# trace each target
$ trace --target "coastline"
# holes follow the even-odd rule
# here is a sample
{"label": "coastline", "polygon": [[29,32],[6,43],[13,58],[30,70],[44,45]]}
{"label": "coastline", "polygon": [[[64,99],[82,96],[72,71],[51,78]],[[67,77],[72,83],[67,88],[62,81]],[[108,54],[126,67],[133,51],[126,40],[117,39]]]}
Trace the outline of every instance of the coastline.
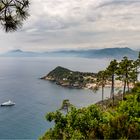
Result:
{"label": "coastline", "polygon": [[[67,82],[64,80],[58,81],[54,78],[51,78],[47,76],[40,79],[47,80],[53,82],[57,85],[64,87],[70,88],[83,89],[90,89],[91,90],[95,88],[96,86],[97,85],[93,82],[94,83],[88,83],[84,85],[80,85],[76,83],[74,84],[69,84],[69,82]],[[119,80],[115,80],[114,85],[115,88],[122,88],[124,84],[123,83],[123,82]],[[109,82],[105,85],[105,88],[111,88],[111,81],[107,81]],[[133,88],[134,87],[133,83],[130,83],[129,86],[131,88]]]}
{"label": "coastline", "polygon": [[[84,89],[88,89],[93,90],[97,87],[96,83],[97,77],[97,73],[82,72],[69,70],[69,69],[59,66],[58,66],[50,72],[45,76],[44,76],[40,79],[45,80],[47,80],[53,82],[58,85],[59,85],[63,87],[69,88]],[[115,80],[114,83],[114,87],[119,89],[120,87],[120,89],[124,86],[124,82],[119,80]],[[111,88],[112,84],[111,80],[108,80],[106,84],[105,83],[105,88]],[[132,88],[134,87],[134,85],[133,83],[129,83],[129,87]]]}

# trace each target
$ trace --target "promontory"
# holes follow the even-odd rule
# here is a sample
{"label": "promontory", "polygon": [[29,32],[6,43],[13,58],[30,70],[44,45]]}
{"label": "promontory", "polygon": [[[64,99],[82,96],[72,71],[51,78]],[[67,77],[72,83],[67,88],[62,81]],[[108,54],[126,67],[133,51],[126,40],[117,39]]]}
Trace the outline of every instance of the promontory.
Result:
{"label": "promontory", "polygon": [[55,69],[50,72],[45,76],[40,79],[48,80],[54,82],[59,85],[66,87],[73,88],[80,88],[78,89],[85,88],[90,88],[90,87],[92,83],[92,87],[93,86],[95,79],[96,81],[96,75],[98,74],[94,73],[86,72],[73,71],[63,67],[59,66],[58,65]]}

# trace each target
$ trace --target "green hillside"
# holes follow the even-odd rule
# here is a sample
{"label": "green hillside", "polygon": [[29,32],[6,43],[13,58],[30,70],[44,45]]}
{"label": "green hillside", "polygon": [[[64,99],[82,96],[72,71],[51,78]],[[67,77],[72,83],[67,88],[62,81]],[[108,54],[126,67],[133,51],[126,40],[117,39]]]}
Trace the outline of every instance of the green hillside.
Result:
{"label": "green hillside", "polygon": [[74,71],[70,70],[60,66],[57,67],[45,76],[40,79],[48,80],[52,81],[59,85],[68,87],[73,88],[83,88],[85,87],[87,83],[93,83],[95,79],[96,75],[95,73],[82,72]]}
{"label": "green hillside", "polygon": [[[64,113],[58,109],[56,112],[51,112],[46,115],[47,121],[54,121],[54,127],[48,130],[40,140],[55,139],[112,139],[140,139],[140,84],[139,80],[140,58],[140,51],[137,60],[132,60],[125,57],[120,61],[112,60],[106,69],[98,72],[96,75],[96,79],[94,82],[96,83],[95,90],[101,89],[102,100],[95,105],[91,105],[88,107],[78,109],[70,104],[68,99],[63,102],[64,106],[67,111],[68,112]],[[111,80],[110,93],[110,97],[108,100],[104,100],[104,87],[108,84],[108,80]],[[65,72],[65,70],[69,77],[69,73],[73,73],[72,77],[79,75],[83,77],[86,75],[91,76],[91,73],[87,73],[73,72],[59,67],[59,69]],[[122,91],[116,93],[115,88],[115,81],[119,79],[123,83],[121,87]],[[54,74],[48,75],[53,76]]]}
{"label": "green hillside", "polygon": [[140,83],[138,83],[129,94],[126,94],[125,99],[124,101],[119,102],[119,100],[117,101],[118,105],[114,106],[110,106],[109,107],[110,99],[105,103],[107,104],[103,106],[97,105],[92,105],[88,107],[77,109],[74,107],[72,107],[70,112],[69,112],[65,115],[59,111],[54,112],[47,114],[46,119],[49,121],[54,121],[55,125],[52,129],[48,130],[45,134],[41,139],[41,140],[54,139],[140,139]]}

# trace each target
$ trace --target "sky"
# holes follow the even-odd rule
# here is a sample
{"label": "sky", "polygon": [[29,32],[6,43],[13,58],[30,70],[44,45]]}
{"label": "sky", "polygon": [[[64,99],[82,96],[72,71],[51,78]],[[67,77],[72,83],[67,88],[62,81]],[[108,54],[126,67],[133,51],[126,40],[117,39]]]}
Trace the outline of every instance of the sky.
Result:
{"label": "sky", "polygon": [[30,16],[24,23],[22,28],[15,32],[9,33],[5,33],[0,26],[0,52],[3,52],[16,49],[19,49],[27,51],[49,51],[63,49],[87,49],[91,48],[96,49],[101,48],[124,47],[129,47],[133,49],[139,49],[140,47],[140,0],[31,0],[31,2],[29,10]]}

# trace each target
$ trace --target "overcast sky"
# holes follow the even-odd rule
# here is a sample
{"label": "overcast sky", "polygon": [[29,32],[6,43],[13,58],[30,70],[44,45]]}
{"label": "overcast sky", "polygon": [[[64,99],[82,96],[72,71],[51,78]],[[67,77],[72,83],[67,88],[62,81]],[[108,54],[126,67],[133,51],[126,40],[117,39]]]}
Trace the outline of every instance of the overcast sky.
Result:
{"label": "overcast sky", "polygon": [[2,30],[0,30],[0,50],[1,52],[14,49],[19,49],[33,51],[45,51],[59,49],[76,49],[81,48],[85,49],[90,48],[120,47],[130,47],[135,49],[140,47],[140,0],[31,0],[30,11],[30,17],[24,23],[22,28],[16,32],[12,33],[6,33]]}

